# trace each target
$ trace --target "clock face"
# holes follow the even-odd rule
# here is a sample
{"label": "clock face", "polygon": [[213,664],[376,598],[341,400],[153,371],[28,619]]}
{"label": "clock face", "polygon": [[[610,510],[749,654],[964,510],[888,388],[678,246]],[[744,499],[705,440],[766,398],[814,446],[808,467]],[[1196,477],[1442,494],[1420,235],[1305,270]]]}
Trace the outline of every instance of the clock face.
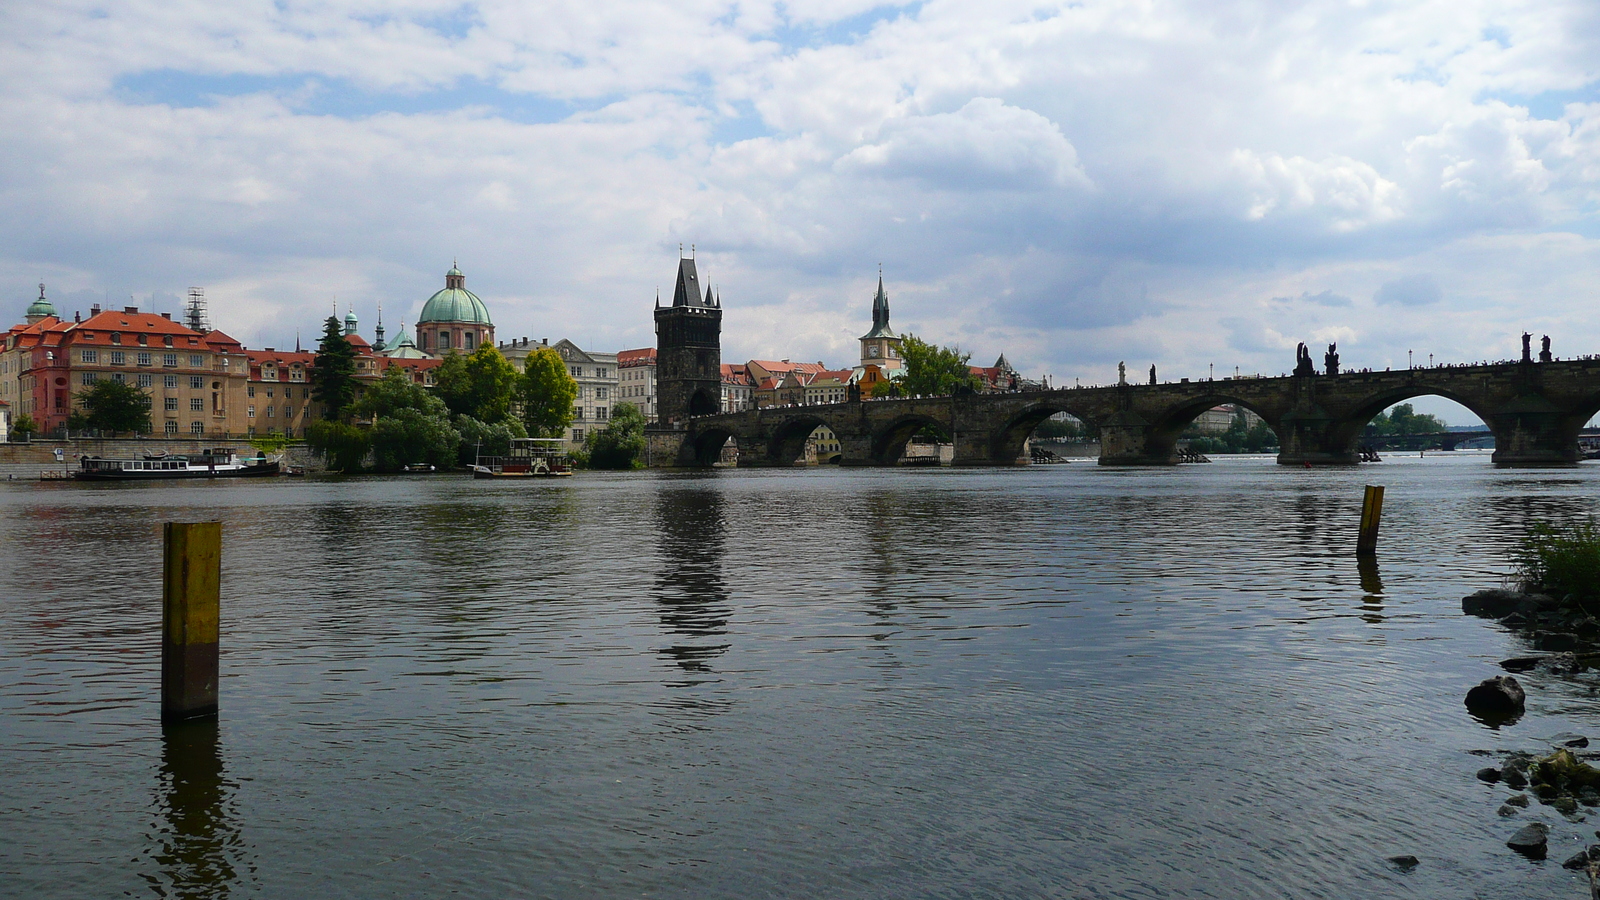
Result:
{"label": "clock face", "polygon": [[875,358],[880,355],[880,348],[875,344],[869,346],[869,356]]}

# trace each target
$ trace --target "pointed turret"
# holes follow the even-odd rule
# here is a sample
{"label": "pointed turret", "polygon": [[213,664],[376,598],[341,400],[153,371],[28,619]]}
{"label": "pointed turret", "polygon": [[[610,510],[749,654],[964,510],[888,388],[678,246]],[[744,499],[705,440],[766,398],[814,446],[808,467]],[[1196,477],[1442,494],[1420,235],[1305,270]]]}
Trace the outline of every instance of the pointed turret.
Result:
{"label": "pointed turret", "polygon": [[865,340],[871,338],[892,338],[896,337],[889,324],[890,314],[889,304],[881,273],[872,309],[873,323],[872,330],[860,339]]}
{"label": "pointed turret", "polygon": [[382,321],[382,309],[381,302],[378,306],[377,322],[375,328],[375,338],[372,346],[374,351],[379,352],[383,351],[385,347],[385,330]]}
{"label": "pointed turret", "polygon": [[343,321],[344,329],[344,334],[347,336],[357,334],[359,325],[357,316],[353,311],[353,306],[348,309]]}
{"label": "pointed turret", "polygon": [[696,265],[694,258],[681,258],[672,304],[673,307],[697,307],[710,306],[709,302],[702,300]]}

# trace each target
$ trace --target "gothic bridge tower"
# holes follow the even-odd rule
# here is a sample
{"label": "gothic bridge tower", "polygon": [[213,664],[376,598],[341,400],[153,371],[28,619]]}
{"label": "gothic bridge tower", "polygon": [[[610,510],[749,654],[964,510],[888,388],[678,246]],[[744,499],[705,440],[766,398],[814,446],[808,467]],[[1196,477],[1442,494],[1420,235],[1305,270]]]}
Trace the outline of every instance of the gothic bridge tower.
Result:
{"label": "gothic bridge tower", "polygon": [[694,258],[680,258],[680,263],[671,306],[662,307],[658,296],[655,317],[657,337],[657,395],[658,421],[667,425],[682,423],[690,417],[718,413],[721,407],[720,331],[722,312],[719,298],[714,297],[708,286],[702,293]]}

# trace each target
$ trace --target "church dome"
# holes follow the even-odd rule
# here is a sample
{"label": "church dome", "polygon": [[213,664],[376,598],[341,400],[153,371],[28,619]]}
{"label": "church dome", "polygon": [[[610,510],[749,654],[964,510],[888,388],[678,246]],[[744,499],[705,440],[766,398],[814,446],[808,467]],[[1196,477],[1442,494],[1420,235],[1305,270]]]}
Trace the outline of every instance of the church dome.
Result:
{"label": "church dome", "polygon": [[52,303],[46,298],[44,285],[40,283],[40,295],[26,310],[25,316],[31,319],[35,317],[52,317],[57,315]]}
{"label": "church dome", "polygon": [[433,323],[467,323],[491,326],[492,322],[485,304],[475,294],[464,288],[464,275],[453,266],[446,275],[446,287],[432,295],[425,304],[418,320],[418,326]]}

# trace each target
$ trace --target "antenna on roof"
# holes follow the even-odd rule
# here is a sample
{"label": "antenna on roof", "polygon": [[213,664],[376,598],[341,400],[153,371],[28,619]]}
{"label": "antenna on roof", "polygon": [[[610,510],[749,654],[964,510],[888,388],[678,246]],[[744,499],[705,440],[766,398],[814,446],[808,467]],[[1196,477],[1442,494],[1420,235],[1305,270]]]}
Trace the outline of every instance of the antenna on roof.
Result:
{"label": "antenna on roof", "polygon": [[188,299],[186,313],[186,323],[190,329],[203,333],[209,332],[211,328],[208,317],[206,300],[203,288],[191,286],[188,290]]}
{"label": "antenna on roof", "polygon": [[679,246],[680,259],[683,258],[683,245],[680,241]]}

